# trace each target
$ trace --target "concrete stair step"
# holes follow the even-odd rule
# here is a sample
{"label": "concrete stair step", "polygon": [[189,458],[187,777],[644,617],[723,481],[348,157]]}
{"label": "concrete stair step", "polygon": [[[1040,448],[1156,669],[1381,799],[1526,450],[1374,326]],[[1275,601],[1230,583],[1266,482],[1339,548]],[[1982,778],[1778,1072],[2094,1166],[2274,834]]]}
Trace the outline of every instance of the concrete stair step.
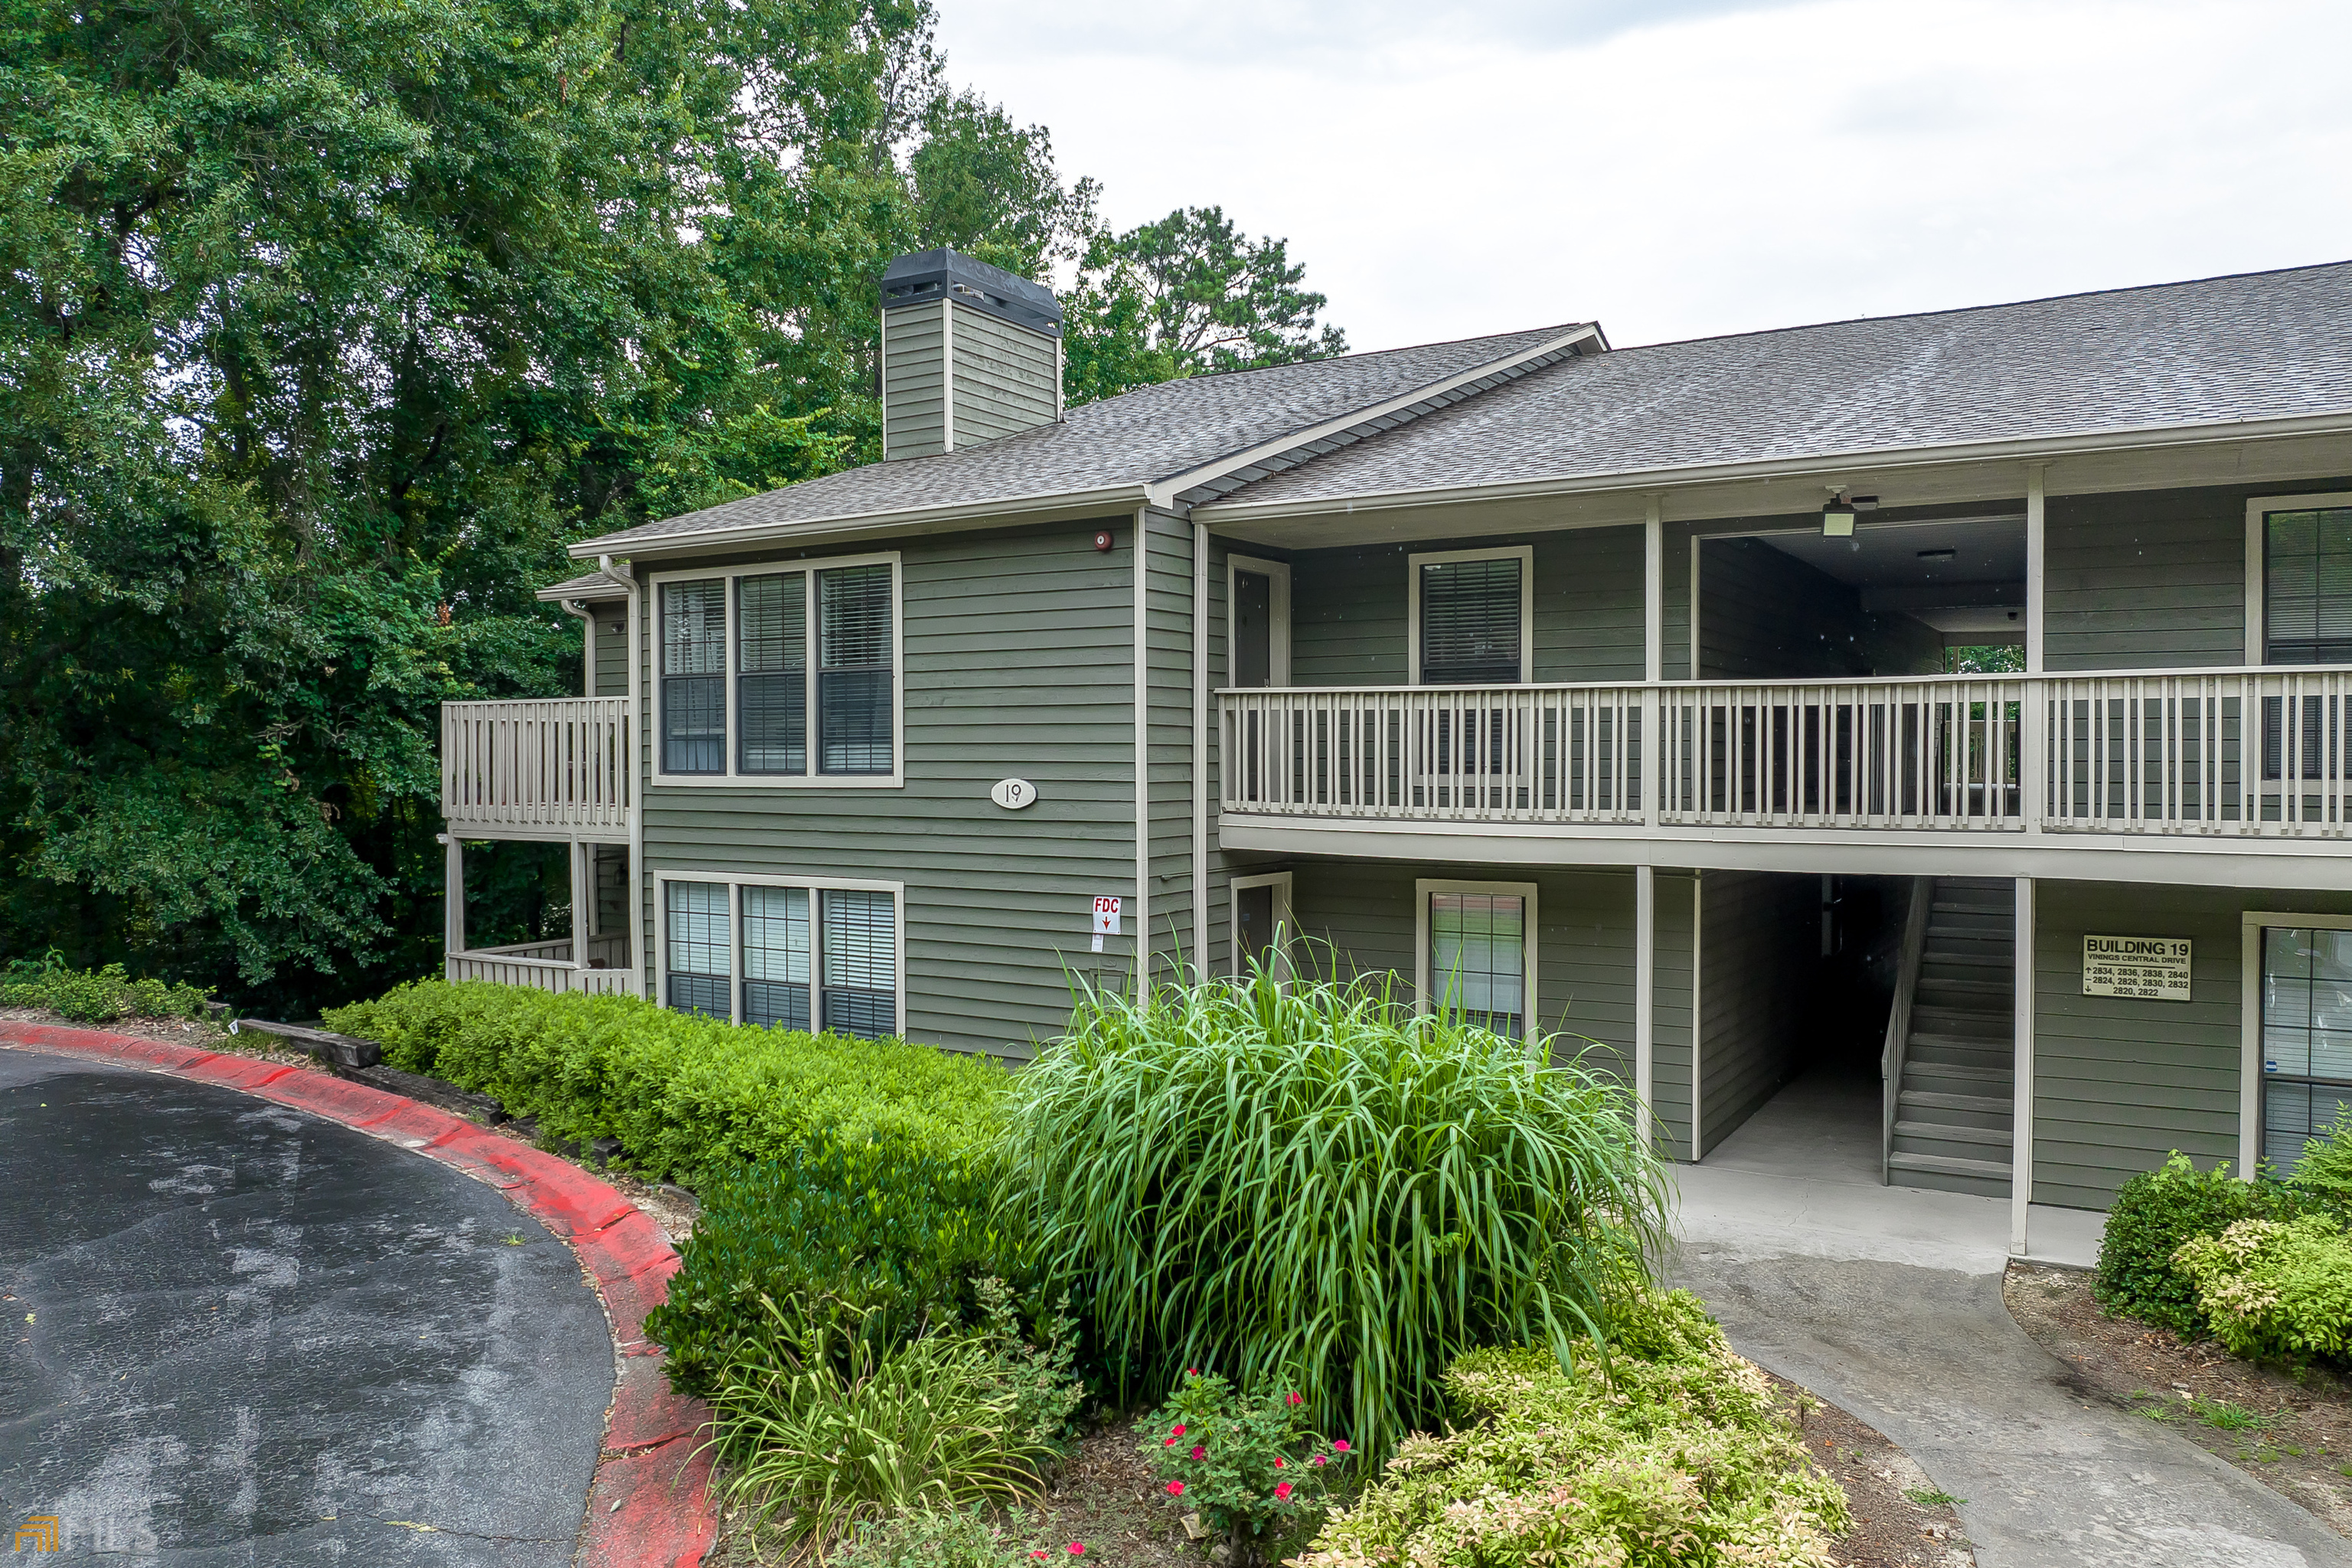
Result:
{"label": "concrete stair step", "polygon": [[1890,1184],[1994,1196],[2008,1195],[2011,1168],[2005,1163],[1955,1157],[1899,1152],[1890,1154],[1886,1162]]}
{"label": "concrete stair step", "polygon": [[1916,1060],[1907,1063],[1900,1093],[1921,1092],[1943,1092],[1998,1097],[2004,1105],[2010,1103],[2014,1094],[2014,1069],[1970,1063],[1946,1063]]}
{"label": "concrete stair step", "polygon": [[1996,1004],[2006,1009],[2011,1004],[2005,999],[2014,998],[2013,980],[1927,973],[1924,965],[1915,994],[1915,1006],[1917,995],[1931,989],[1941,994],[1986,998],[1987,1010]]}
{"label": "concrete stair step", "polygon": [[2007,1150],[2012,1146],[2011,1130],[1951,1123],[1897,1121],[1895,1129],[1895,1147],[1907,1152],[1966,1154],[1970,1148]]}
{"label": "concrete stair step", "polygon": [[1992,1096],[1907,1088],[1897,1095],[1898,1125],[1906,1122],[1992,1130],[2008,1136],[2013,1125],[2013,1109],[2011,1100]]}
{"label": "concrete stair step", "polygon": [[1949,1006],[1915,1002],[1911,1016],[1914,1039],[1926,1036],[1942,1036],[2005,1042],[2012,1037],[2014,1018],[2012,1010]]}

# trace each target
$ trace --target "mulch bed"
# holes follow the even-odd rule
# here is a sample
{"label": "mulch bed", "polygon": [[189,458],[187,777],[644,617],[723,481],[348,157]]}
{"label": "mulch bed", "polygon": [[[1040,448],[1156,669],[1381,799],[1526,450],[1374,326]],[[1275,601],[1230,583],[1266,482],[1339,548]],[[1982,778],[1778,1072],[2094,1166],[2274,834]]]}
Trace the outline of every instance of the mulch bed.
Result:
{"label": "mulch bed", "polygon": [[1787,1405],[1801,1411],[1801,1436],[1819,1466],[1845,1488],[1855,1528],[1832,1545],[1832,1554],[1843,1568],[1973,1568],[1975,1559],[1952,1503],[1906,1451],[1843,1409],[1768,1373]]}
{"label": "mulch bed", "polygon": [[2301,1373],[2239,1360],[2212,1342],[2188,1342],[2169,1331],[2107,1314],[2092,1297],[2089,1274],[2013,1263],[2003,1284],[2006,1301],[2019,1326],[2071,1369],[2063,1381],[2082,1400],[2096,1399],[2158,1421],[2300,1504],[2340,1533],[2352,1534],[2352,1384],[2320,1368]]}

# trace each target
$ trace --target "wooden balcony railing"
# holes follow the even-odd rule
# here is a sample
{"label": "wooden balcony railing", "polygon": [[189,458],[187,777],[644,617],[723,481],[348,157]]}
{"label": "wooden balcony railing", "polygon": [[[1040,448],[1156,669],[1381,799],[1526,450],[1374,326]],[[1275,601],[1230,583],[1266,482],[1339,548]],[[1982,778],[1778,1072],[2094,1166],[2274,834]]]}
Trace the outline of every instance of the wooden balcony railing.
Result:
{"label": "wooden balcony railing", "polygon": [[1981,834],[2042,832],[2306,837],[2352,835],[2352,671],[2229,670],[2145,674],[1929,677],[1821,681],[1229,690],[1220,696],[1223,810],[1234,815],[1717,829],[1838,829]]}
{"label": "wooden balcony railing", "polygon": [[442,805],[444,816],[454,825],[615,830],[628,827],[631,790],[629,702],[625,698],[576,699],[445,703],[442,708]]}
{"label": "wooden balcony railing", "polygon": [[557,992],[636,994],[639,976],[628,964],[628,945],[626,937],[593,938],[589,943],[590,967],[575,969],[571,961],[572,942],[565,939],[446,953],[444,976],[450,981],[480,980]]}

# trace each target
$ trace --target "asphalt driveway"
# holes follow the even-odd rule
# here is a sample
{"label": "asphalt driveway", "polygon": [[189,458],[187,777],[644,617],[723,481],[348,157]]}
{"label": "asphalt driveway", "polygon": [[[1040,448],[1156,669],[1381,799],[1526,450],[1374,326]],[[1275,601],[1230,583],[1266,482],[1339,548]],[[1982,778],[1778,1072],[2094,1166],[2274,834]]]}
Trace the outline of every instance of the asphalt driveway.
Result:
{"label": "asphalt driveway", "polygon": [[0,1540],[39,1515],[58,1520],[65,1558],[120,1553],[176,1568],[293,1563],[564,1565],[572,1561],[614,1376],[604,1311],[566,1247],[488,1185],[365,1134],[226,1089],[134,1071],[0,1048],[0,1322],[7,1326],[0,1428]]}

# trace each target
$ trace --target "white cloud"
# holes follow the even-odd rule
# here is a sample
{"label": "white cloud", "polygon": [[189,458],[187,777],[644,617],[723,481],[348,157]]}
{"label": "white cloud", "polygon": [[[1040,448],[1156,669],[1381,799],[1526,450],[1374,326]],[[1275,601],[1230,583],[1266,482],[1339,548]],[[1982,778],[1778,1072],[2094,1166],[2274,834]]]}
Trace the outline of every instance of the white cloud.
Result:
{"label": "white cloud", "polygon": [[2340,63],[2352,56],[2352,7],[2300,0],[2230,4],[1828,0],[1801,5],[1717,4],[1336,7],[1294,0],[1110,9],[1061,0],[940,0],[951,75],[1052,129],[1064,170],[1103,179],[1111,219],[1130,224],[1184,205],[1219,204],[1248,230],[1285,235],[1356,347],[1374,348],[1597,315],[1622,343],[1968,304],[2352,257],[2352,121],[2341,114]]}

